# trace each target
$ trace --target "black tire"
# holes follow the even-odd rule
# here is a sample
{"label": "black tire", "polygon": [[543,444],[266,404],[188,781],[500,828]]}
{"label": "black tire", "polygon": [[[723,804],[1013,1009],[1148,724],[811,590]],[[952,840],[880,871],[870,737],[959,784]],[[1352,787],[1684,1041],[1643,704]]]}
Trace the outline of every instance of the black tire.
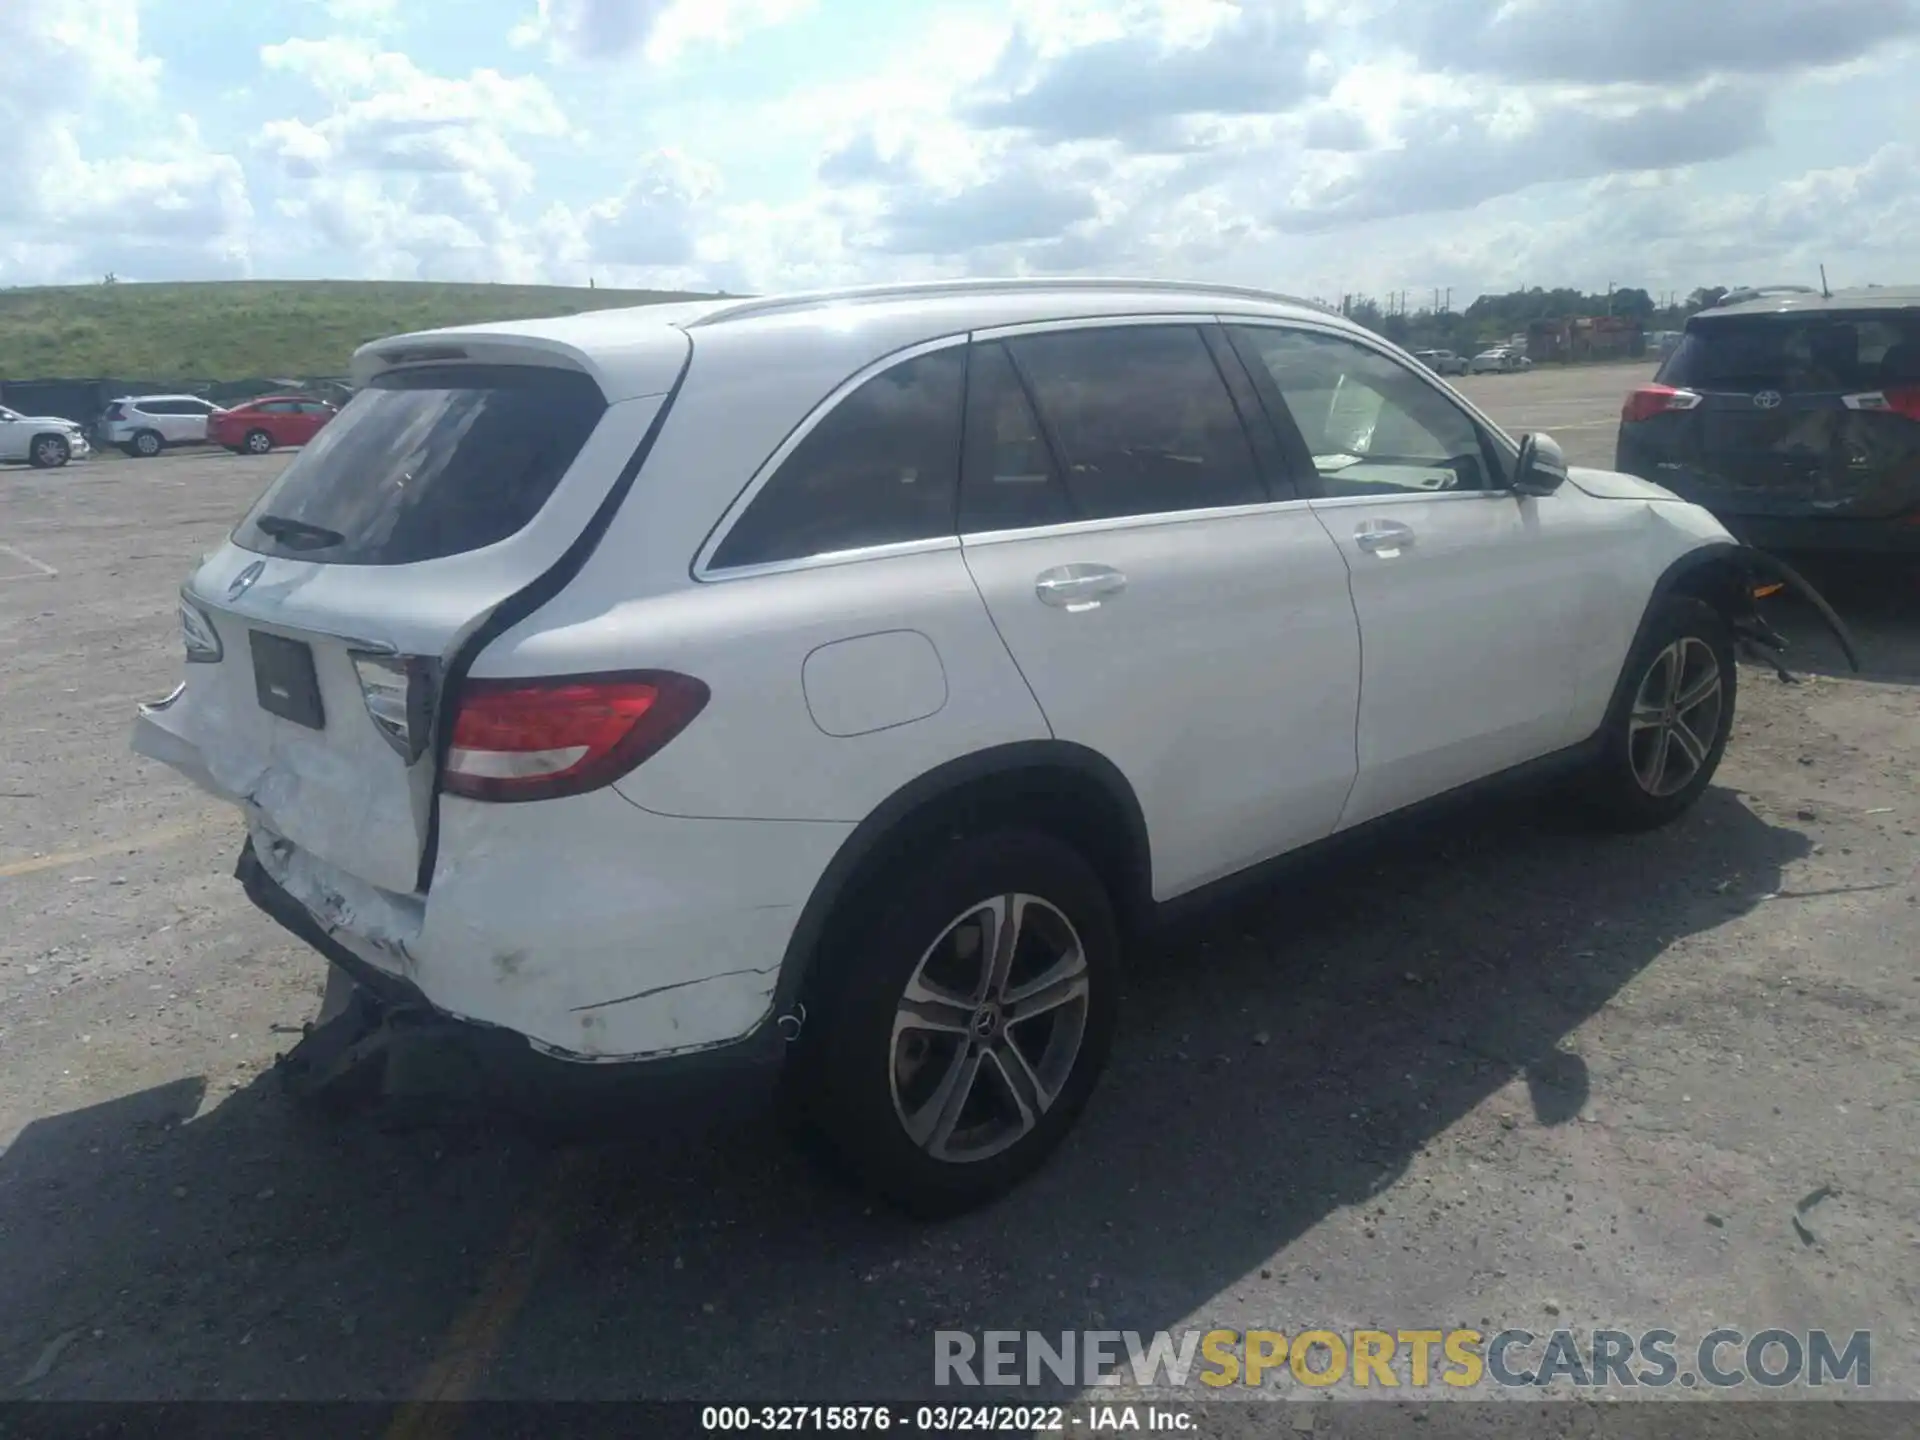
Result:
{"label": "black tire", "polygon": [[265,430],[256,428],[248,431],[243,440],[245,453],[260,455],[268,454],[275,446],[270,434]]}
{"label": "black tire", "polygon": [[[1626,663],[1603,729],[1602,749],[1584,779],[1583,794],[1590,816],[1607,829],[1640,832],[1668,824],[1692,806],[1710,783],[1726,748],[1734,719],[1737,690],[1737,668],[1731,627],[1717,609],[1692,596],[1674,596],[1660,602]],[[1635,710],[1640,701],[1662,702],[1664,682],[1674,654],[1680,656],[1682,696],[1705,689],[1709,654],[1718,684],[1717,701],[1675,708],[1661,702]],[[1685,770],[1663,771],[1659,784],[1648,784],[1657,751]]]}
{"label": "black tire", "polygon": [[133,436],[129,446],[129,454],[142,458],[152,458],[161,453],[165,442],[158,432],[144,428]]}
{"label": "black tire", "polygon": [[71,447],[63,436],[43,434],[34,437],[29,446],[29,462],[34,468],[45,469],[65,467],[71,457]]}
{"label": "black tire", "polygon": [[[911,1214],[932,1219],[966,1211],[1001,1196],[1042,1164],[1078,1118],[1105,1062],[1117,1016],[1120,939],[1111,898],[1096,873],[1074,849],[1047,834],[1002,830],[941,845],[878,888],[873,908],[829,928],[835,939],[812,988],[811,1009],[789,1077],[796,1114],[858,1183]],[[989,1040],[926,1032],[896,1034],[896,1012],[927,957],[943,946],[933,964],[970,964],[964,933],[985,906],[1005,896],[1037,897],[1044,905],[1024,907],[1026,935],[1038,943],[1076,936],[1084,962],[1085,998],[1019,1024],[1026,1075],[1053,1070],[1051,1104],[1027,1107],[1038,1119],[1023,1133],[1010,1121],[1015,1109],[999,1055],[1013,1037],[996,1026]],[[996,1116],[1008,1116],[1006,1147],[970,1160],[937,1157],[908,1134],[905,1113],[925,1115],[960,1052],[978,1056],[979,1087],[954,1115],[953,1140],[975,1133],[992,1140]],[[1012,962],[1013,991],[1051,964],[1048,944],[1025,942]]]}

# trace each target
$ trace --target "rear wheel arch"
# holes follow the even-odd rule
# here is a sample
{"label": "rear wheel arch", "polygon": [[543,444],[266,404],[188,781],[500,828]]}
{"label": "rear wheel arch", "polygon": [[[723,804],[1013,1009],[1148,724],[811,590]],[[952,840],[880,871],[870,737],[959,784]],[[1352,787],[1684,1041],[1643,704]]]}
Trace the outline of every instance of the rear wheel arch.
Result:
{"label": "rear wheel arch", "polygon": [[937,767],[898,789],[854,829],[817,882],[788,942],[778,985],[778,1014],[788,1012],[812,990],[818,957],[831,944],[835,929],[857,911],[863,896],[882,894],[890,878],[923,861],[929,850],[959,837],[1014,827],[1051,835],[1072,846],[1100,874],[1127,939],[1144,932],[1152,920],[1151,861],[1145,817],[1131,786],[1116,767],[1098,752],[1069,742],[1048,740],[998,745]]}

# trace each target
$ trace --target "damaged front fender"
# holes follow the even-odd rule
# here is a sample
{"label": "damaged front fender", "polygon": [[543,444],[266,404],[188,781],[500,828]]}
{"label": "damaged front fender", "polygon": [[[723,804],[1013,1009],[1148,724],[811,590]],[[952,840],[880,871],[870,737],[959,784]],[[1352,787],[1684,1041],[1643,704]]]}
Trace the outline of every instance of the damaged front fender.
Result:
{"label": "damaged front fender", "polygon": [[1755,620],[1772,642],[1765,646],[1776,655],[1785,649],[1786,641],[1765,622],[1751,602],[1757,592],[1773,584],[1782,584],[1809,604],[1838,642],[1852,670],[1858,674],[1862,668],[1856,643],[1837,611],[1801,574],[1776,556],[1747,545],[1741,545],[1738,550],[1739,561],[1747,568],[1749,607]]}

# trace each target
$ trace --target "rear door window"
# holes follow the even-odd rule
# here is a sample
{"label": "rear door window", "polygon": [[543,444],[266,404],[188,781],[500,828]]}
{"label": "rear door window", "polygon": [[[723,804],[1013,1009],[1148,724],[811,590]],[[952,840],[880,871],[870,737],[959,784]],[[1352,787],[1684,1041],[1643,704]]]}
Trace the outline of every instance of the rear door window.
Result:
{"label": "rear door window", "polygon": [[1069,330],[1010,339],[1006,347],[1028,386],[1062,472],[1065,492],[1079,519],[1158,514],[1265,502],[1270,498],[1230,391],[1198,328],[1186,325],[1142,325]]}
{"label": "rear door window", "polygon": [[[903,361],[873,377],[838,402],[797,445],[726,533],[709,563],[716,569],[775,563],[873,546],[954,535],[966,359],[965,346],[955,345]],[[338,419],[319,433],[324,437],[339,427]]]}
{"label": "rear door window", "polygon": [[392,372],[376,378],[314,438],[272,484],[234,534],[235,543],[259,553],[344,564],[401,565],[466,553],[508,538],[528,524],[546,502],[604,414],[606,403],[595,382],[580,372],[536,366],[446,365]]}
{"label": "rear door window", "polygon": [[961,508],[961,529],[968,533],[1045,527],[1075,518],[1048,444],[1023,385],[1001,342],[974,345],[968,384],[964,474]]}
{"label": "rear door window", "polygon": [[1920,315],[1892,314],[1871,316],[1817,315],[1767,315],[1702,321],[1689,328],[1658,374],[1659,383],[1702,391],[1756,392],[1769,389],[1790,393],[1851,393],[1920,382]]}

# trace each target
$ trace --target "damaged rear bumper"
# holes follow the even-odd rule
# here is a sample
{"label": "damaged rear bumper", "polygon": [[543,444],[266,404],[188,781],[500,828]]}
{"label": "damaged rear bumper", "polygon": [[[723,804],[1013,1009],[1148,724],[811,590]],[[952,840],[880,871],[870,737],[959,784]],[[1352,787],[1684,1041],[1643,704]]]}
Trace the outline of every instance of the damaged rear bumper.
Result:
{"label": "damaged rear bumper", "polygon": [[1724,514],[1720,517],[1730,532],[1749,545],[1764,550],[1920,555],[1920,511],[1906,516],[1887,519],[1817,517],[1759,516]]}
{"label": "damaged rear bumper", "polygon": [[667,1115],[713,1117],[763,1106],[775,1089],[787,1042],[771,1019],[740,1039],[696,1052],[616,1065],[581,1065],[535,1048],[523,1035],[442,1012],[406,977],[373,965],[334,936],[266,870],[249,838],[236,863],[235,876],[254,905],[352,979],[357,992],[344,1013],[311,1029],[282,1065],[291,1090],[316,1096],[373,1089],[391,1093],[478,1102],[549,1121],[572,1117],[596,1123],[609,1118],[648,1120]]}

